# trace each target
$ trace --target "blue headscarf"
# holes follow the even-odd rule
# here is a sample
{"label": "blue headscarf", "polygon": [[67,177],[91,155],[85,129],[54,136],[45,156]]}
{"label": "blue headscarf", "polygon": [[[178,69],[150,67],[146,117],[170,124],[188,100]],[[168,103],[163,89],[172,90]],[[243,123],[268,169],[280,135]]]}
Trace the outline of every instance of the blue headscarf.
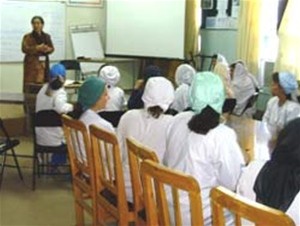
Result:
{"label": "blue headscarf", "polygon": [[286,95],[290,94],[294,91],[298,89],[298,84],[295,76],[292,74],[288,72],[280,72],[279,75],[279,81],[280,85],[283,89]]}
{"label": "blue headscarf", "polygon": [[50,75],[50,80],[55,79],[55,78],[61,76],[59,77],[65,78],[66,74],[66,70],[63,64],[61,64],[57,63],[59,64],[54,64],[51,68],[49,73]]}

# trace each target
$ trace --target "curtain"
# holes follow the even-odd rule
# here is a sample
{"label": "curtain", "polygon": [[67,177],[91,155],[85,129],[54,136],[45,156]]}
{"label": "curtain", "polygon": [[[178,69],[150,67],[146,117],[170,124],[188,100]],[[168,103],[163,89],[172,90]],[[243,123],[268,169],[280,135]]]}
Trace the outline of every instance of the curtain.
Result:
{"label": "curtain", "polygon": [[239,21],[238,25],[237,40],[237,58],[242,60],[246,63],[249,70],[252,74],[257,75],[258,73],[260,53],[260,24],[261,12],[262,0],[241,0],[240,3]]}
{"label": "curtain", "polygon": [[298,80],[300,80],[300,32],[299,25],[300,15],[299,11],[300,7],[300,0],[289,0],[281,22],[278,34],[279,38],[279,49],[277,59],[275,63],[275,70],[280,71],[287,70],[296,75]]}
{"label": "curtain", "polygon": [[200,29],[201,13],[200,0],[186,0],[186,8],[185,13],[186,11],[185,18],[185,59],[188,59],[187,60],[191,59],[191,55],[194,55],[199,52],[199,33]]}

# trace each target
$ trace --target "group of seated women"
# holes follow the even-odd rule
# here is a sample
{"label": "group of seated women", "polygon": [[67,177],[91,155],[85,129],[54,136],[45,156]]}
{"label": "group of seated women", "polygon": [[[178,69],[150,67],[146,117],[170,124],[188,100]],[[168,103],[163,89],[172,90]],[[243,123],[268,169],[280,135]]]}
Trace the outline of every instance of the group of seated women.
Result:
{"label": "group of seated women", "polygon": [[[276,138],[270,160],[266,162],[252,162],[245,168],[246,163],[240,147],[237,141],[237,136],[234,130],[226,125],[226,121],[222,120],[222,110],[226,98],[237,97],[237,103],[235,110],[238,114],[244,106],[242,100],[247,99],[250,92],[255,92],[256,84],[248,72],[243,62],[238,61],[232,67],[233,72],[217,63],[213,72],[197,72],[191,65],[184,64],[179,66],[175,74],[178,87],[175,91],[172,83],[164,77],[158,67],[152,66],[147,69],[148,77],[137,86],[128,102],[137,109],[128,110],[121,118],[116,129],[109,122],[99,116],[98,112],[107,109],[115,110],[117,105],[123,107],[125,103],[122,92],[116,87],[116,82],[120,77],[118,70],[112,66],[102,67],[99,78],[92,76],[86,79],[78,91],[78,103],[74,107],[68,107],[66,98],[57,99],[59,95],[66,95],[63,90],[64,70],[55,71],[53,66],[51,70],[51,79],[40,92],[54,105],[48,107],[60,105],[66,107],[58,113],[72,112],[73,116],[84,123],[87,127],[92,124],[116,134],[118,138],[121,152],[127,199],[132,202],[132,193],[127,152],[125,142],[126,137],[131,137],[155,151],[161,163],[168,167],[175,169],[192,176],[198,181],[201,189],[204,221],[205,225],[211,225],[211,212],[209,194],[212,188],[220,185],[256,201],[283,211],[292,217],[296,224],[300,224],[300,141],[299,137],[300,127],[300,104],[293,101],[290,94],[298,88],[295,77],[289,73],[274,73],[274,79],[272,87],[274,98],[270,100],[264,119],[266,123],[276,127]],[[184,225],[190,223],[189,214],[188,198],[182,193],[180,200]],[[172,107],[179,113],[175,116],[164,114]],[[54,86],[58,79],[60,86]],[[230,214],[226,213],[229,221],[231,219]],[[173,204],[170,200],[169,207],[172,208]],[[116,80],[113,75],[118,75]]]}

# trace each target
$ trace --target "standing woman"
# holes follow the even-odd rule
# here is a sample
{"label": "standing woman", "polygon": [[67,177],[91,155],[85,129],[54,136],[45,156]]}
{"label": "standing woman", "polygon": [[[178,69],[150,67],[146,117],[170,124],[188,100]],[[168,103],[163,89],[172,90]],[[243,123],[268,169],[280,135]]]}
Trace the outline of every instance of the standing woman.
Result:
{"label": "standing woman", "polygon": [[44,21],[42,17],[38,16],[34,16],[31,20],[33,31],[27,34],[23,37],[22,46],[22,52],[25,53],[24,64],[24,72],[23,87],[23,91],[26,91],[26,83],[43,83],[48,80],[49,62],[49,56],[54,50],[50,35],[44,32],[43,31]]}

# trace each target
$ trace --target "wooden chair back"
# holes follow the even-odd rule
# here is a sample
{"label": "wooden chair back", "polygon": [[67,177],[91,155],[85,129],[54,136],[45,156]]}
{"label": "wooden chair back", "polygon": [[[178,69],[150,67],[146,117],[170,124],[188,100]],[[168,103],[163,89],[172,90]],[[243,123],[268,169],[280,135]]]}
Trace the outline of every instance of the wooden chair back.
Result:
{"label": "wooden chair back", "polygon": [[[76,219],[77,225],[84,225],[84,215],[83,210],[87,211],[93,218],[93,220],[95,223],[97,210],[96,211],[95,192],[95,181],[93,156],[91,148],[90,141],[87,129],[85,125],[81,121],[75,120],[66,115],[63,115],[62,118],[64,134],[67,142],[69,158],[71,167],[73,188],[74,195],[75,199],[75,203]],[[92,204],[89,202],[92,201]]]}
{"label": "wooden chair back", "polygon": [[[146,219],[141,219],[139,212],[143,210],[145,208],[143,194],[143,187],[141,182],[140,167],[142,161],[146,160],[150,160],[154,162],[159,163],[158,157],[157,156],[155,152],[149,149],[137,141],[132,138],[127,138],[126,141],[127,145],[128,157],[130,169],[131,182],[133,194],[133,202],[136,220],[135,221],[137,225],[143,224],[141,222],[141,221]],[[142,218],[144,218],[143,215]]]}
{"label": "wooden chair back", "polygon": [[141,171],[142,179],[144,187],[144,195],[146,210],[147,221],[147,225],[171,225],[169,209],[164,188],[165,184],[166,185],[170,186],[173,200],[174,208],[174,213],[175,225],[182,225],[182,220],[179,196],[179,191],[177,190],[182,190],[188,193],[190,203],[191,225],[203,225],[202,202],[201,203],[200,188],[198,182],[192,177],[176,171],[170,169],[152,161],[146,160],[141,163]]}
{"label": "wooden chair back", "polygon": [[99,213],[98,219],[100,224],[104,224],[105,219],[107,215],[112,216],[116,221],[117,219],[119,225],[127,225],[129,222],[134,221],[134,215],[132,209],[132,205],[130,206],[127,202],[125,191],[124,179],[120,151],[116,135],[100,128],[92,124],[89,129],[90,129],[91,142],[94,155],[95,174],[96,182],[96,197]]}
{"label": "wooden chair back", "polygon": [[287,215],[283,212],[266,206],[255,202],[240,196],[233,192],[221,186],[212,189],[210,194],[212,207],[213,226],[225,226],[224,208],[230,210],[235,216],[235,226],[242,226],[242,218],[248,220],[252,222],[257,226],[293,226],[295,225],[292,219]]}

